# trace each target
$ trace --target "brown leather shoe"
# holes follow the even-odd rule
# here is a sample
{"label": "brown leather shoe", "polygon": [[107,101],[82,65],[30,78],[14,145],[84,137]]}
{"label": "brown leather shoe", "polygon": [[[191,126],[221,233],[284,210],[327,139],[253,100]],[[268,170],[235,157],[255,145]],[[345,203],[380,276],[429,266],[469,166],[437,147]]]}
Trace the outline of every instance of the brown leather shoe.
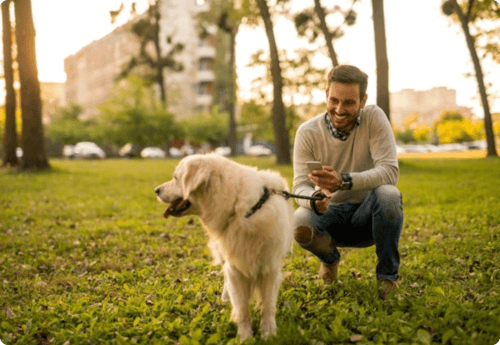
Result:
{"label": "brown leather shoe", "polygon": [[379,297],[385,300],[391,295],[395,294],[397,289],[398,289],[398,285],[396,281],[390,280],[383,280],[379,288]]}
{"label": "brown leather shoe", "polygon": [[319,272],[319,278],[323,280],[325,285],[329,285],[333,282],[337,280],[338,276],[338,269],[340,261],[337,261],[335,264],[329,265],[322,263],[321,264]]}

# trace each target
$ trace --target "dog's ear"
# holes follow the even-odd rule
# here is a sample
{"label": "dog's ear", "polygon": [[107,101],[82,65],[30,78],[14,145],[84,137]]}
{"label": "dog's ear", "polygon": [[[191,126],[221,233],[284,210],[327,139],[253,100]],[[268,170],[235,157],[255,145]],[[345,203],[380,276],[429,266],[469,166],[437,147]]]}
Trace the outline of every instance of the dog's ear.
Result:
{"label": "dog's ear", "polygon": [[207,183],[210,176],[210,172],[208,167],[204,166],[198,162],[189,162],[186,166],[185,174],[181,177],[181,186],[184,200],[187,200],[192,192],[198,189],[203,184]]}

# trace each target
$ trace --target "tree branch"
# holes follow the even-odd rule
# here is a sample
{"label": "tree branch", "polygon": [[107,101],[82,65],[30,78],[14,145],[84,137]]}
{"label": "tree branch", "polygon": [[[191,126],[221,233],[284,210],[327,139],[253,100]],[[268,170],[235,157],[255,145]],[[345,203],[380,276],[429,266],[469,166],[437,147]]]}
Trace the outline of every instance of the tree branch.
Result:
{"label": "tree branch", "polygon": [[476,0],[469,0],[467,13],[466,15],[466,19],[468,23],[469,21],[471,16],[473,5],[475,1]]}

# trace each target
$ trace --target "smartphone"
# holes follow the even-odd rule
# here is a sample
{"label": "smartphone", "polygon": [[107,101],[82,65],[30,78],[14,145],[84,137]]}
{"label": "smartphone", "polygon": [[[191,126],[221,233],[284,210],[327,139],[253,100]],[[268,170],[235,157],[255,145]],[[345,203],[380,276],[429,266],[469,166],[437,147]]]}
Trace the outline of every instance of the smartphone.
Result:
{"label": "smartphone", "polygon": [[321,170],[323,169],[322,164],[318,161],[307,161],[306,163],[311,173],[314,170]]}

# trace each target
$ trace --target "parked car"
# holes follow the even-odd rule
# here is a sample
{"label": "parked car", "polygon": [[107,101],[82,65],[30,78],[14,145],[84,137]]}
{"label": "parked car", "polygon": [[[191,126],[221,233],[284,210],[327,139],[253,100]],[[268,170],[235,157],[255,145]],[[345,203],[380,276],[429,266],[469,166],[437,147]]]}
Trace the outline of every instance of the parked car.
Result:
{"label": "parked car", "polygon": [[75,154],[75,146],[71,145],[65,145],[63,148],[63,157],[65,158],[72,159],[76,157]]}
{"label": "parked car", "polygon": [[74,149],[75,157],[79,158],[92,159],[102,159],[106,158],[106,155],[102,149],[96,144],[92,142],[80,142],[76,144]]}
{"label": "parked car", "polygon": [[135,145],[131,143],[128,143],[121,148],[119,152],[119,156],[129,158],[137,156],[140,152],[141,147],[139,145]]}
{"label": "parked car", "polygon": [[272,151],[268,148],[262,145],[253,145],[255,146],[250,146],[246,151],[246,155],[251,156],[268,156],[272,154]]}
{"label": "parked car", "polygon": [[183,157],[181,150],[175,147],[171,147],[169,150],[169,153],[170,157],[175,158]]}
{"label": "parked car", "polygon": [[230,156],[231,152],[231,148],[226,146],[220,146],[222,147],[218,147],[213,151],[217,154],[223,156]]}
{"label": "parked car", "polygon": [[154,147],[145,147],[140,153],[141,157],[146,158],[164,158],[166,157],[166,153],[162,150],[160,148]]}

